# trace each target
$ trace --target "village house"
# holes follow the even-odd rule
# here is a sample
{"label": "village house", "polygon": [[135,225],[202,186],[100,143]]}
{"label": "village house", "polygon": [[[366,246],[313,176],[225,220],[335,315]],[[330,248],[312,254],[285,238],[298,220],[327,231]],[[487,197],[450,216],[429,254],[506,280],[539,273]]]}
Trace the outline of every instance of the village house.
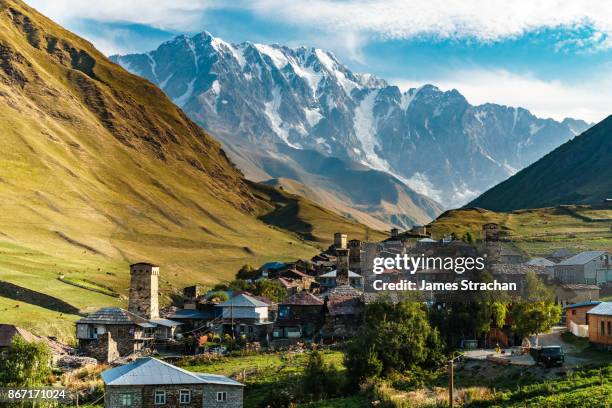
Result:
{"label": "village house", "polygon": [[563,283],[579,283],[600,285],[608,282],[612,282],[612,254],[605,251],[586,251],[573,256],[560,262],[554,267],[555,271],[555,278]]}
{"label": "village house", "polygon": [[602,302],[588,311],[587,311],[589,331],[588,333],[589,341],[597,346],[599,346],[612,351],[612,302]]}
{"label": "village house", "polygon": [[98,310],[81,319],[76,322],[76,337],[79,343],[79,351],[102,362],[110,362],[122,356],[126,356],[136,352],[150,351],[154,342],[156,325],[123,309],[114,307],[106,307]]}
{"label": "village house", "polygon": [[572,304],[564,307],[566,327],[570,332],[579,337],[588,337],[588,330],[589,320],[587,312],[602,302],[596,301],[586,301],[580,303]]}
{"label": "village house", "polygon": [[110,362],[120,357],[125,356],[138,352],[150,352],[153,348],[155,341],[164,344],[174,339],[177,329],[181,322],[160,318],[159,313],[158,295],[159,267],[148,263],[137,263],[130,266],[131,279],[129,293],[128,310],[115,307],[108,307],[100,309],[76,322],[76,337],[79,343],[80,352],[93,357],[103,362]]}
{"label": "village house", "polygon": [[279,273],[278,276],[280,278],[290,279],[291,280],[298,283],[300,288],[303,290],[310,290],[311,286],[315,281],[315,277],[308,274],[300,271],[295,268],[290,268]]}
{"label": "village house", "polygon": [[174,407],[243,408],[243,384],[224,376],[190,372],[157,359],[150,357],[140,358],[129,364],[110,369],[102,372],[101,376],[104,383],[104,404],[105,408],[131,407],[136,408]]}
{"label": "village house", "polygon": [[487,223],[482,226],[481,237],[482,241],[487,242],[494,242],[499,241],[500,235],[500,229],[498,223]]}
{"label": "village house", "polygon": [[541,268],[544,270],[551,280],[554,278],[554,270],[555,262],[552,261],[543,257],[537,257],[529,260],[525,265]]}
{"label": "village house", "polygon": [[600,289],[597,285],[581,284],[560,284],[555,287],[556,302],[564,306],[568,306],[573,304],[585,302],[599,299]]}
{"label": "village house", "polygon": [[223,321],[221,334],[228,334],[236,336],[244,335],[248,340],[259,340],[266,339],[272,330],[273,322],[269,320],[269,304],[249,295],[243,293],[215,306],[221,309],[221,316]]}
{"label": "village house", "polygon": [[304,291],[291,296],[278,305],[278,317],[274,324],[273,339],[280,339],[313,338],[318,332],[323,324],[324,318],[323,310],[324,304],[322,299],[311,293]]}
{"label": "village house", "polygon": [[364,306],[362,292],[346,284],[344,284],[331,289],[325,296],[325,322],[321,334],[323,338],[334,341],[340,339],[349,338],[355,335],[362,321]]}

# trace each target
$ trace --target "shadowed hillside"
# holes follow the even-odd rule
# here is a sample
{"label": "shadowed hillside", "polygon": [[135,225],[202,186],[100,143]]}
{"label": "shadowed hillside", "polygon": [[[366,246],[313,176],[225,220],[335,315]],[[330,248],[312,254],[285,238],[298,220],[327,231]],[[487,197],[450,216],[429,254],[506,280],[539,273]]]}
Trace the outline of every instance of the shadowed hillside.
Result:
{"label": "shadowed hillside", "polygon": [[584,204],[599,205],[607,198],[612,198],[612,116],[611,116],[553,151],[535,163],[489,190],[468,205],[499,211],[506,211],[524,208],[537,208],[557,205]]}

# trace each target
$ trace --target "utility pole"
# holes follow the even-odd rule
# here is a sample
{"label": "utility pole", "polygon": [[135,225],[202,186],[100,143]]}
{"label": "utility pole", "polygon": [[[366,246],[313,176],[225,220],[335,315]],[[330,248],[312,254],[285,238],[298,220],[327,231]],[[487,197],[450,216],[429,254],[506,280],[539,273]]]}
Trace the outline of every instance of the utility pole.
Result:
{"label": "utility pole", "polygon": [[449,378],[449,408],[453,408],[454,404],[453,398],[454,380],[454,359],[450,359],[448,364]]}

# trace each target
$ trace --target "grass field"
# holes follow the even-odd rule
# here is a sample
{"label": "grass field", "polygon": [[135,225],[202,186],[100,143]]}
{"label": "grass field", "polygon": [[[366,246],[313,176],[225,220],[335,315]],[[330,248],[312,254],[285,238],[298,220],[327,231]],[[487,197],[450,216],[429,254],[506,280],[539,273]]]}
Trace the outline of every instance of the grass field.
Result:
{"label": "grass field", "polygon": [[539,209],[514,211],[509,213],[498,213],[481,209],[464,209],[452,210],[445,213],[432,223],[432,230],[435,237],[439,237],[452,232],[460,236],[469,231],[476,239],[481,236],[482,225],[491,222],[498,223],[508,239],[512,240],[522,249],[530,255],[544,255],[561,248],[566,248],[576,251],[612,249],[612,209],[596,209],[586,206],[564,206]]}
{"label": "grass field", "polygon": [[[227,357],[214,361],[205,363],[187,364],[182,367],[191,371],[212,373],[235,377],[240,376],[243,371],[247,374],[244,382],[246,386],[244,408],[256,408],[270,390],[287,388],[298,383],[307,363],[308,353],[301,353],[283,352],[272,354],[262,354],[243,356]],[[324,351],[323,356],[326,363],[332,364],[340,370],[345,370],[342,364],[343,354],[337,351]],[[327,401],[302,405],[306,407],[348,407],[345,400],[340,399],[333,401]]]}

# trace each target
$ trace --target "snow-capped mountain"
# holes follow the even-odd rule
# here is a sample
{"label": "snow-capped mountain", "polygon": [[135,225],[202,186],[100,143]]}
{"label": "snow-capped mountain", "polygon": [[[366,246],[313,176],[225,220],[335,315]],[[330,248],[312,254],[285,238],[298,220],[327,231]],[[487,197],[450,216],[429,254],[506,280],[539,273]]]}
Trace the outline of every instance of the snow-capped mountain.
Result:
{"label": "snow-capped mountain", "polygon": [[525,109],[488,104],[473,107],[457,90],[443,91],[430,84],[403,92],[399,88],[371,75],[354,73],[327,51],[313,48],[245,43],[232,45],[204,32],[193,37],[181,36],[148,53],[111,57],[128,70],[154,82],[193,118],[223,141],[232,157],[248,176],[255,179],[294,177],[290,174],[278,174],[262,168],[260,155],[255,161],[250,152],[264,150],[274,161],[278,142],[296,149],[315,150],[324,155],[356,162],[393,175],[413,189],[449,207],[463,204],[588,128],[588,124],[579,120],[567,119],[562,122],[538,118]]}

